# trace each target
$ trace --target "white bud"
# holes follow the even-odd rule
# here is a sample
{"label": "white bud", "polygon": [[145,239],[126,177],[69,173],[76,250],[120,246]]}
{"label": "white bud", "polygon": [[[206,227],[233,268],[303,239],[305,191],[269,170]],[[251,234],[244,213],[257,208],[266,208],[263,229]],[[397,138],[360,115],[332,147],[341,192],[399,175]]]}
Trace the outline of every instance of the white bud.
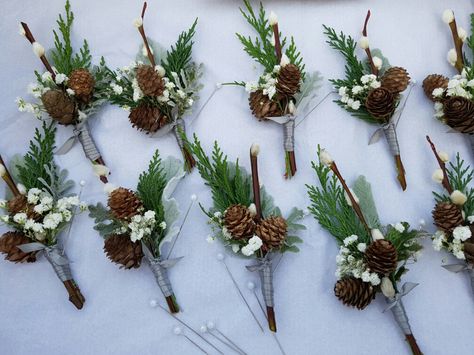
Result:
{"label": "white bud", "polygon": [[142,18],[139,17],[139,18],[134,19],[133,21],[133,25],[137,28],[139,28],[143,26],[143,22]]}
{"label": "white bud", "polygon": [[107,194],[111,194],[116,188],[117,190],[117,186],[114,185],[110,183],[106,183],[104,186],[104,190]]}
{"label": "white bud", "polygon": [[447,59],[450,64],[454,66],[457,60],[457,53],[455,49],[453,48],[449,50],[447,55]]}
{"label": "white bud", "polygon": [[372,229],[371,232],[371,236],[374,241],[376,240],[383,239],[384,239],[384,237],[382,233],[379,229]]}
{"label": "white bud", "polygon": [[442,169],[436,169],[433,174],[432,177],[432,178],[435,182],[440,183],[443,181],[444,177],[444,175]]}
{"label": "white bud", "polygon": [[20,194],[25,195],[27,191],[26,192],[26,188],[23,184],[19,183],[17,185],[17,189],[19,190]]}
{"label": "white bud", "polygon": [[45,53],[45,49],[44,48],[40,43],[36,42],[35,41],[32,45],[32,48],[34,53],[38,58],[42,57]]}
{"label": "white bud", "polygon": [[254,217],[257,215],[256,205],[253,202],[248,208],[248,210],[251,216]]}
{"label": "white bud", "polygon": [[360,48],[364,49],[364,50],[368,48],[369,48],[369,41],[367,36],[362,36],[359,40],[358,44]]}
{"label": "white bud", "polygon": [[334,161],[329,153],[324,149],[322,149],[319,154],[319,156],[320,162],[328,167],[330,167],[333,163]]}
{"label": "white bud", "polygon": [[257,157],[260,151],[260,146],[258,144],[254,143],[255,144],[252,144],[250,151],[251,151],[251,155],[255,157],[256,155]]}
{"label": "white bud", "polygon": [[454,22],[454,14],[452,10],[451,9],[447,9],[443,11],[442,17],[443,21],[447,24],[450,24],[453,20]]}
{"label": "white bud", "polygon": [[160,77],[164,77],[166,72],[164,68],[160,65],[156,65],[155,67],[155,71],[157,72]]}
{"label": "white bud", "polygon": [[395,298],[395,289],[394,289],[392,281],[387,277],[383,277],[381,283],[381,290],[385,297],[392,299],[394,296]]}
{"label": "white bud", "polygon": [[3,164],[0,164],[0,177],[2,177],[6,174],[6,170]]}
{"label": "white bud", "polygon": [[382,59],[376,56],[375,56],[372,58],[374,66],[378,69],[380,70],[382,67],[383,63]]}
{"label": "white bud", "polygon": [[460,206],[464,205],[467,200],[467,196],[465,194],[458,190],[456,190],[451,193],[450,198],[453,203]]}
{"label": "white bud", "polygon": [[100,177],[109,175],[110,170],[109,169],[107,166],[100,164],[94,164],[93,166],[93,170],[96,176]]}
{"label": "white bud", "polygon": [[290,64],[290,60],[286,54],[282,54],[281,60],[280,62],[280,66],[283,67],[289,64]]}
{"label": "white bud", "polygon": [[449,161],[449,157],[448,153],[447,153],[443,151],[438,151],[437,153],[440,159],[445,163]]}
{"label": "white bud", "polygon": [[26,35],[25,29],[24,28],[20,22],[19,27],[19,31],[18,31],[21,36],[25,37]]}
{"label": "white bud", "polygon": [[[348,205],[352,207],[352,200],[351,200],[349,195],[345,190],[344,192],[344,196]],[[357,204],[359,203],[359,199],[358,198],[355,194],[353,190],[350,187],[349,190],[354,200]]]}
{"label": "white bud", "polygon": [[465,42],[468,36],[467,32],[464,28],[460,27],[458,27],[458,35],[462,42]]}
{"label": "white bud", "polygon": [[272,26],[278,23],[278,18],[276,14],[272,11],[271,11],[269,15],[268,19],[270,26]]}
{"label": "white bud", "polygon": [[[148,51],[145,45],[144,47],[143,45],[142,50],[142,55],[146,57],[147,55],[148,57]],[[153,54],[153,50],[150,46],[150,50],[151,54]]]}
{"label": "white bud", "polygon": [[291,115],[294,115],[296,112],[296,107],[293,101],[291,100],[288,105],[288,110]]}

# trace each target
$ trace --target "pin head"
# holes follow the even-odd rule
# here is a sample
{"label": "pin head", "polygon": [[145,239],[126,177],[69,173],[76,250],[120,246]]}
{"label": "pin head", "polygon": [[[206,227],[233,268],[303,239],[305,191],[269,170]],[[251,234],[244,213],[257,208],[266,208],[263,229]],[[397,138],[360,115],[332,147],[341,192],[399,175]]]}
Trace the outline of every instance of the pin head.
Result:
{"label": "pin head", "polygon": [[203,325],[200,327],[200,331],[203,333],[207,333],[208,329],[206,326],[207,325]]}
{"label": "pin head", "polygon": [[176,335],[181,335],[182,333],[182,328],[179,326],[175,326],[173,329],[173,333]]}
{"label": "pin head", "polygon": [[222,253],[218,253],[216,257],[217,257],[217,260],[222,261],[225,259],[225,255]]}
{"label": "pin head", "polygon": [[214,322],[210,321],[208,321],[207,320],[206,325],[209,330],[211,330],[215,328],[215,326]]}
{"label": "pin head", "polygon": [[255,288],[255,283],[253,281],[249,281],[247,284],[247,288],[250,290],[254,290]]}
{"label": "pin head", "polygon": [[158,301],[155,299],[151,299],[149,302],[150,307],[155,308],[158,306]]}

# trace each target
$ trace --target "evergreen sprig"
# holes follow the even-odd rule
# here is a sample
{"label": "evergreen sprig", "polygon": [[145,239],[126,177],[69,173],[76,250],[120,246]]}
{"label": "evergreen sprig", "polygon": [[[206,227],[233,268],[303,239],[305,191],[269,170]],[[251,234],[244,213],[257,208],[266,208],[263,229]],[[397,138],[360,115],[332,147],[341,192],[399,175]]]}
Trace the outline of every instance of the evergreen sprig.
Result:
{"label": "evergreen sprig", "polygon": [[79,50],[79,53],[74,53],[71,42],[71,30],[74,19],[74,14],[71,10],[69,0],[67,0],[65,6],[65,19],[60,13],[57,22],[59,31],[61,35],[61,38],[56,30],[53,30],[55,47],[51,52],[54,65],[59,72],[68,75],[74,70],[80,68],[90,68],[92,57],[89,48],[88,43],[85,39],[82,46]]}
{"label": "evergreen sprig", "polygon": [[167,51],[166,58],[162,63],[162,65],[165,69],[167,77],[173,79],[173,72],[179,75],[189,64],[192,58],[192,48],[194,43],[192,40],[195,34],[195,31],[198,19],[196,19],[193,24],[188,31],[184,31],[180,34],[176,43],[174,46],[171,46],[171,50]]}
{"label": "evergreen sprig", "polygon": [[[470,17],[470,27],[471,35],[467,40],[467,46],[470,48],[471,52],[471,58],[474,62],[474,14],[471,14]],[[469,62],[466,57],[465,59],[465,63],[469,66]]]}

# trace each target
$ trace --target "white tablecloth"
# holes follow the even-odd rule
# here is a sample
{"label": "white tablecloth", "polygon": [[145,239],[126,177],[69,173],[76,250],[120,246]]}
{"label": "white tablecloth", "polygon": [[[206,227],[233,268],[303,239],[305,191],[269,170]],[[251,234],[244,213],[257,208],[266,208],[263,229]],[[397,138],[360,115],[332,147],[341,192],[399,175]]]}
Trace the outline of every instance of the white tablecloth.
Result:
{"label": "white tablecloth", "polygon": [[[253,141],[261,144],[260,177],[285,214],[294,206],[305,208],[309,203],[304,184],[316,182],[309,163],[316,158],[317,143],[327,148],[336,159],[348,183],[362,173],[371,181],[382,220],[386,224],[406,220],[418,229],[421,218],[432,232],[431,211],[434,204],[431,191],[438,188],[430,178],[437,165],[424,138],[428,133],[439,147],[453,155],[458,150],[470,164],[473,160],[466,140],[460,134],[447,134],[447,128],[434,120],[432,104],[425,98],[420,84],[427,74],[434,72],[452,75],[454,71],[446,61],[446,52],[453,46],[449,29],[441,20],[442,11],[450,6],[454,9],[459,25],[467,29],[472,3],[468,1],[427,0],[369,1],[266,1],[267,8],[279,14],[281,32],[293,35],[309,70],[319,70],[327,79],[343,76],[344,59],[326,44],[322,31],[323,22],[358,38],[368,7],[373,11],[368,31],[372,46],[381,48],[392,64],[405,67],[419,84],[414,89],[398,128],[402,155],[407,171],[408,191],[402,192],[397,184],[393,160],[384,141],[368,147],[367,142],[375,128],[354,118],[327,99],[296,131],[297,176],[289,182],[283,178],[282,127],[257,122],[250,114],[245,93],[239,88],[222,88],[187,132],[196,132],[208,150],[216,138],[232,160],[241,156],[241,163],[248,168],[248,150]],[[76,219],[67,247],[75,278],[87,300],[83,310],[78,311],[69,303],[63,287],[44,258],[35,263],[18,265],[0,260],[0,354],[193,354],[199,352],[189,342],[172,334],[177,323],[160,309],[149,307],[150,298],[165,303],[147,265],[137,270],[121,270],[104,256],[102,238],[92,229],[93,221],[84,213]],[[385,304],[381,296],[362,312],[344,307],[333,294],[336,246],[332,237],[309,216],[304,221],[308,229],[300,235],[304,240],[300,253],[285,256],[275,275],[275,299],[279,339],[288,354],[409,354],[409,348],[390,313],[382,314]],[[210,231],[204,214],[194,206],[175,249],[175,255],[185,257],[169,272],[182,312],[179,316],[197,329],[206,320],[214,320],[219,328],[250,354],[278,354],[277,345],[268,331],[261,333],[239,297],[216,254],[222,250],[218,243],[208,244],[206,238]],[[234,33],[255,34],[238,12],[239,1],[205,0],[175,0],[170,2],[150,0],[145,22],[148,35],[166,46],[173,44],[179,33],[199,17],[194,52],[196,60],[204,62],[206,69],[203,97],[207,97],[217,82],[255,79],[261,70],[244,52]],[[472,296],[466,275],[449,273],[440,267],[445,254],[434,252],[428,239],[423,254],[403,280],[421,284],[404,300],[415,336],[425,354],[472,354],[474,343],[472,332],[474,310]],[[17,96],[26,96],[26,85],[34,80],[33,69],[43,69],[27,41],[18,35],[18,21],[27,21],[37,40],[49,48],[53,43],[52,29],[58,13],[63,11],[63,1],[3,1],[1,5],[0,108],[0,151],[6,159],[24,152],[38,122],[28,114],[18,112],[14,101]],[[76,19],[73,32],[74,43],[78,45],[82,37],[87,38],[96,60],[103,54],[111,67],[127,65],[134,57],[141,39],[131,22],[141,11],[142,1],[72,1]],[[106,107],[91,122],[93,134],[112,173],[111,182],[134,189],[139,173],[145,168],[155,149],[160,149],[161,155],[180,155],[173,136],[153,140],[132,128],[124,111],[115,107]],[[88,181],[82,198],[91,203],[106,200],[102,185],[92,174],[90,165],[78,144],[68,155],[56,158],[76,181]],[[185,211],[193,194],[197,194],[201,203],[207,207],[211,204],[209,189],[205,187],[196,171],[182,181],[176,197]],[[245,270],[246,260],[228,256],[226,260],[253,309],[264,324],[264,318],[246,284],[257,277]],[[57,136],[59,145],[69,136],[70,130],[61,126]],[[326,81],[320,92],[321,97],[331,89]]]}

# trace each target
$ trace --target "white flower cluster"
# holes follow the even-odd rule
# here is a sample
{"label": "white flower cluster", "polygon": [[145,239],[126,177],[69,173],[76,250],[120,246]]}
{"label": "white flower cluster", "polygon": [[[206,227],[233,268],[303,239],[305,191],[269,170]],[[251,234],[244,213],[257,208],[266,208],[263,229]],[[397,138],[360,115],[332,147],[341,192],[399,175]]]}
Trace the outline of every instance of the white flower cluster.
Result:
{"label": "white flower cluster", "polygon": [[281,67],[280,65],[275,65],[273,72],[264,74],[259,78],[258,82],[246,82],[245,89],[249,94],[258,90],[262,90],[263,94],[268,96],[271,100],[276,93],[277,77]]}
{"label": "white flower cluster", "polygon": [[[345,276],[352,276],[366,282],[370,283],[375,286],[380,284],[381,280],[377,273],[371,273],[368,269],[364,261],[361,253],[365,252],[367,245],[364,243],[358,243],[358,235],[352,235],[344,239],[343,244],[340,249],[339,253],[336,257],[337,268],[336,272],[336,276],[339,280]],[[359,252],[354,254],[349,248],[349,247],[355,246]]]}
{"label": "white flower cluster", "polygon": [[374,74],[369,74],[361,76],[359,84],[352,87],[340,87],[338,93],[340,97],[340,102],[344,103],[346,109],[359,110],[361,106],[361,102],[365,101],[365,99],[369,91],[380,87],[381,83]]}
{"label": "white flower cluster", "polygon": [[[132,242],[138,241],[147,236],[150,236],[156,224],[156,216],[154,211],[146,211],[143,215],[139,214],[136,215],[131,218],[131,222],[127,224],[126,229],[122,232],[127,232],[130,234],[130,238]],[[160,229],[166,229],[166,224],[164,221],[159,224]]]}
{"label": "white flower cluster", "polygon": [[257,236],[255,234],[253,237],[248,240],[248,244],[241,248],[242,255],[249,256],[253,255],[256,251],[260,249],[263,243],[261,239]]}
{"label": "white flower cluster", "polygon": [[[464,247],[464,242],[472,236],[472,232],[468,226],[458,226],[453,230],[452,237],[453,237],[451,241],[449,241],[447,235],[442,231],[438,230],[433,236],[432,240],[433,244],[433,248],[438,251],[444,248],[452,253],[457,259],[465,260]],[[470,220],[474,220],[471,217]]]}
{"label": "white flower cluster", "polygon": [[[47,236],[55,236],[57,232],[66,224],[71,221],[73,214],[73,209],[77,206],[83,211],[87,210],[87,205],[80,202],[78,196],[63,197],[55,202],[48,192],[37,188],[33,188],[27,191],[27,202],[33,207],[33,211],[43,218],[28,218],[26,211],[17,213],[12,216],[8,215],[0,216],[0,220],[5,223],[10,224],[23,230],[26,235],[33,239],[40,241],[45,240]],[[2,200],[0,203],[0,208],[6,208],[6,201]]]}

